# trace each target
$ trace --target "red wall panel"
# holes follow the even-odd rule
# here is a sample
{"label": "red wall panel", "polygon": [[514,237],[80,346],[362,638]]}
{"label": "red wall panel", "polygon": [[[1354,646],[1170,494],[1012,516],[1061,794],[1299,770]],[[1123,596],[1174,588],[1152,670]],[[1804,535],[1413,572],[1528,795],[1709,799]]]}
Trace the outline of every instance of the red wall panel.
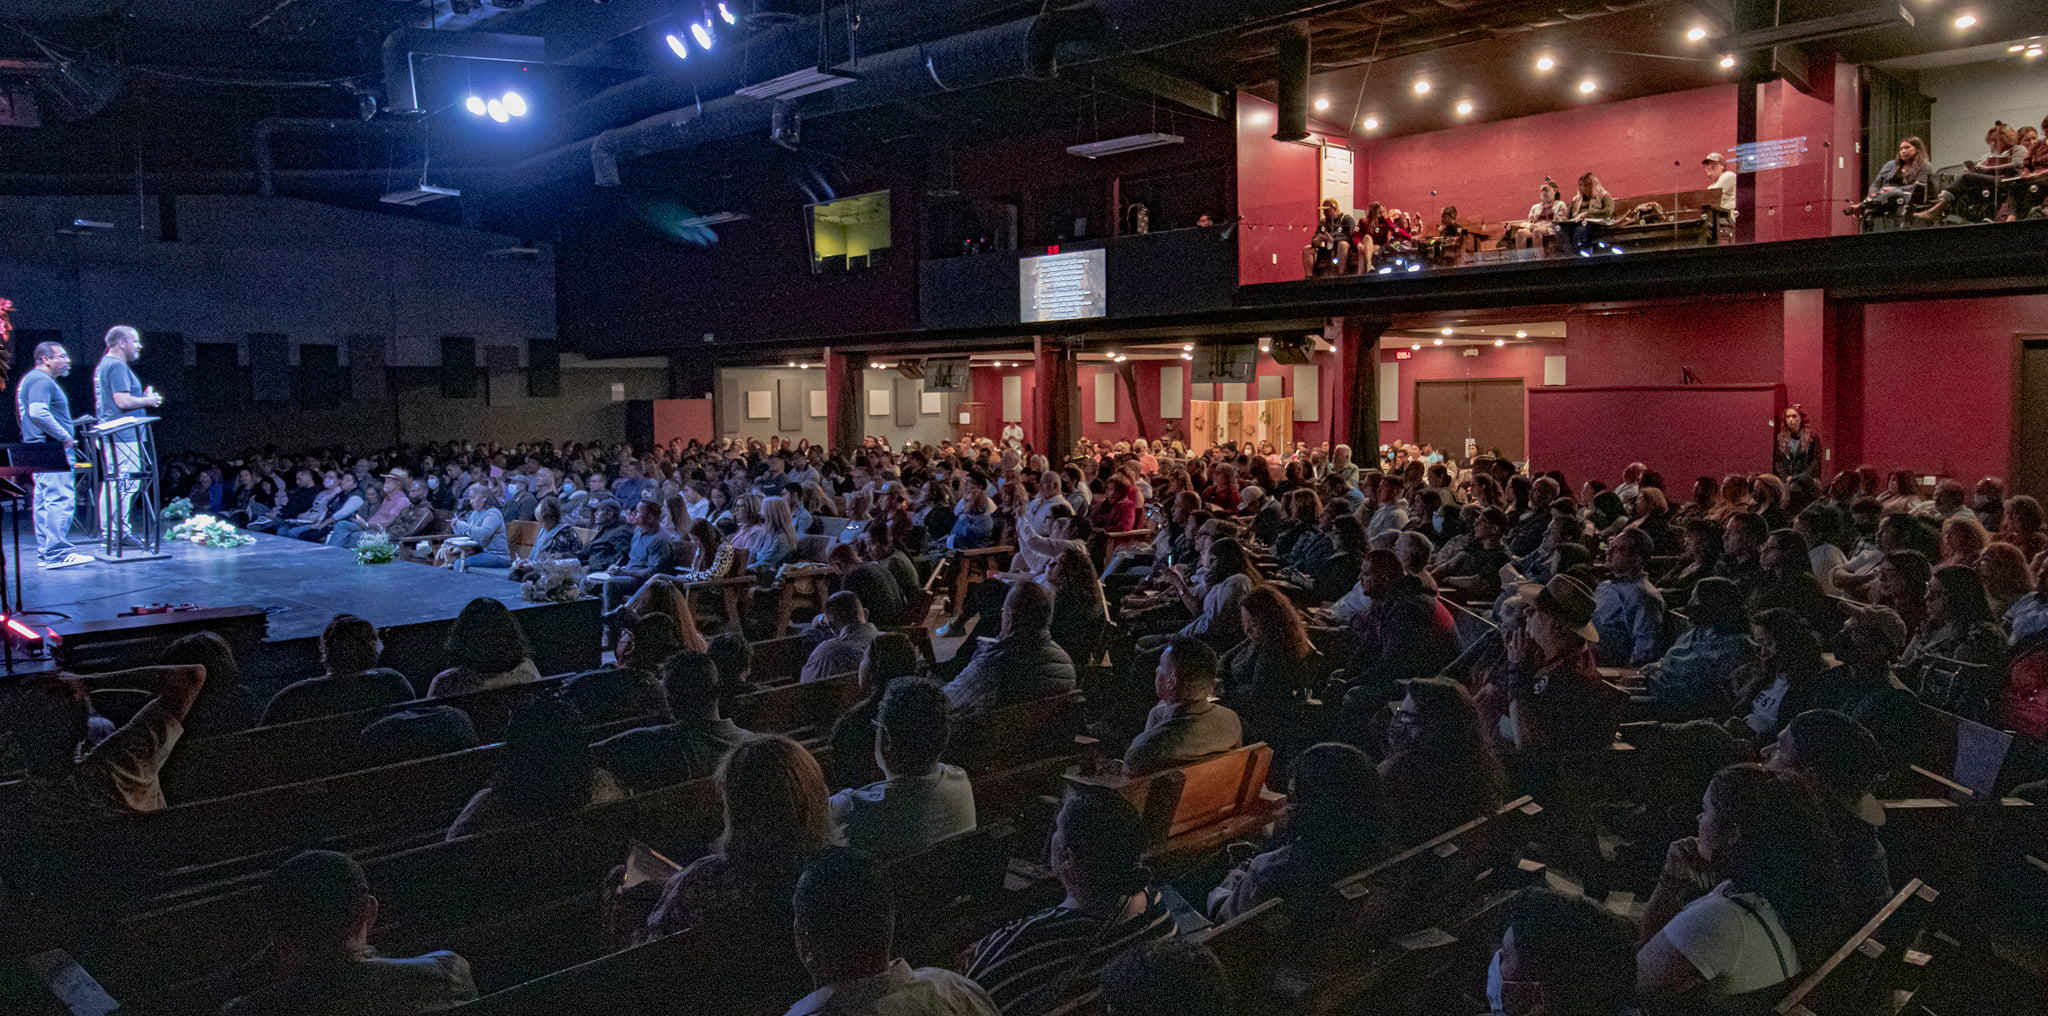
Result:
{"label": "red wall panel", "polygon": [[1664,474],[1666,482],[1682,493],[1695,476],[1768,471],[1772,463],[1772,419],[1782,395],[1776,385],[1743,386],[1685,386],[1557,387],[1530,389],[1528,401],[1530,468],[1537,473],[1560,469],[1574,487],[1589,477],[1618,483],[1625,466],[1638,459]]}
{"label": "red wall panel", "polygon": [[1862,344],[1854,354],[1860,362],[1860,390],[1844,392],[1844,401],[1861,409],[1862,459],[1880,469],[1907,468],[1923,474],[1946,474],[1969,480],[1988,475],[2005,477],[2010,470],[2017,333],[2048,333],[2048,295],[1871,304],[1866,308]]}
{"label": "red wall panel", "polygon": [[1309,144],[1274,141],[1275,107],[1271,102],[1240,92],[1236,101],[1238,214],[1242,217],[1239,236],[1240,284],[1296,280],[1302,279],[1301,250],[1310,240],[1319,214],[1321,149]]}

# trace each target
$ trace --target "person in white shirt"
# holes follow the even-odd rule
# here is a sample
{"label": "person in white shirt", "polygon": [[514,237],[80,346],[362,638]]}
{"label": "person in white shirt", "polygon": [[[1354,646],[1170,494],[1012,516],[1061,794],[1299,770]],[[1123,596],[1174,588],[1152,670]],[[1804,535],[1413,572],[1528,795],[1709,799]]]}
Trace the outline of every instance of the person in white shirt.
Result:
{"label": "person in white shirt", "polygon": [[1734,172],[1728,169],[1721,153],[1713,152],[1704,157],[1702,161],[1703,172],[1711,182],[1710,188],[1719,191],[1718,207],[1731,223],[1735,220],[1738,178]]}
{"label": "person in white shirt", "polygon": [[964,769],[939,762],[949,735],[948,700],[938,684],[925,679],[904,679],[893,682],[883,697],[876,722],[875,755],[885,779],[860,788],[843,790],[831,797],[830,808],[834,824],[843,828],[847,844],[887,858],[916,852],[954,835],[977,827],[972,785]]}
{"label": "person in white shirt", "polygon": [[1016,421],[1010,421],[1005,423],[1001,431],[1002,444],[1012,448],[1021,447],[1024,441],[1025,433],[1020,423]]}
{"label": "person in white shirt", "polygon": [[818,988],[789,1008],[784,1016],[998,1016],[999,1010],[981,987],[964,976],[938,968],[912,968],[894,953],[895,899],[881,864],[856,850],[831,846],[809,861],[797,884],[793,902],[796,951]]}

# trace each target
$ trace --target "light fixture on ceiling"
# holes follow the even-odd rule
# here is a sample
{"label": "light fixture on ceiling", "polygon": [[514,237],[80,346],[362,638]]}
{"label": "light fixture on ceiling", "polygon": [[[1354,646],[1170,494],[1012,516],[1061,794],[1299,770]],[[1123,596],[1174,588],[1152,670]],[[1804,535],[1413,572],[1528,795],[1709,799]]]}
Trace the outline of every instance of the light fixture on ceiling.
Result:
{"label": "light fixture on ceiling", "polygon": [[471,95],[466,99],[465,107],[471,115],[481,116],[486,114],[487,108],[485,101],[480,96]]}
{"label": "light fixture on ceiling", "polygon": [[1420,344],[1416,342],[1416,344],[1411,345],[1411,351],[1418,351],[1422,348]]}
{"label": "light fixture on ceiling", "polygon": [[2023,51],[2026,47],[2026,43],[2017,43],[2009,46],[2007,52],[2009,53],[2017,53]]}
{"label": "light fixture on ceiling", "polygon": [[493,120],[499,123],[509,122],[510,116],[503,101],[499,99],[491,99],[486,104],[487,115]]}
{"label": "light fixture on ceiling", "polygon": [[1179,355],[1181,359],[1191,361],[1193,358],[1191,353],[1187,352],[1183,352]]}
{"label": "light fixture on ceiling", "polygon": [[1314,101],[1314,108],[1318,111],[1327,111],[1330,107],[1330,101],[1326,98],[1319,98]]}
{"label": "light fixture on ceiling", "polygon": [[1696,42],[1704,40],[1707,34],[1707,30],[1701,26],[1695,26],[1687,31],[1686,37],[1689,41]]}
{"label": "light fixture on ceiling", "polygon": [[788,100],[859,81],[859,76],[850,71],[830,70],[819,67],[799,70],[763,82],[737,89],[736,94],[769,101]]}
{"label": "light fixture on ceiling", "polygon": [[1958,30],[1965,30],[1970,28],[1977,24],[1978,18],[1973,14],[1965,13],[1955,18],[1954,25]]}
{"label": "light fixture on ceiling", "polygon": [[1458,115],[1463,116],[1470,115],[1474,109],[1474,105],[1471,101],[1467,100],[1458,102],[1455,108]]}
{"label": "light fixture on ceiling", "polygon": [[1555,59],[1551,56],[1546,54],[1539,57],[1535,64],[1537,72],[1548,72],[1554,69],[1556,65]]}
{"label": "light fixture on ceiling", "polygon": [[718,13],[722,20],[729,25],[733,25],[737,24],[737,19],[726,0],[721,0],[716,5]]}
{"label": "light fixture on ceiling", "polygon": [[1179,135],[1156,132],[1152,132],[1069,146],[1065,149],[1070,154],[1093,159],[1151,148],[1184,143],[1185,138]]}
{"label": "light fixture on ceiling", "polygon": [[1438,338],[1433,341],[1433,345],[1439,346],[1443,345],[1444,340],[1442,338]]}
{"label": "light fixture on ceiling", "polygon": [[679,35],[673,33],[666,35],[665,41],[677,58],[682,59],[687,59],[689,55],[688,45]]}
{"label": "light fixture on ceiling", "polygon": [[2044,51],[2041,47],[2037,46],[2027,50],[2024,54],[2024,58],[2030,60],[2041,57]]}
{"label": "light fixture on ceiling", "polygon": [[1722,70],[1728,70],[1733,68],[1736,62],[1735,57],[1731,54],[1721,56],[1718,65]]}
{"label": "light fixture on ceiling", "polygon": [[1182,352],[1189,352],[1193,351],[1194,347],[1192,344],[1184,344],[1182,348]]}
{"label": "light fixture on ceiling", "polygon": [[1494,343],[1495,347],[1504,347],[1505,343],[1505,339],[1496,339]]}
{"label": "light fixture on ceiling", "polygon": [[1414,83],[1413,88],[1416,94],[1427,94],[1431,89],[1431,83],[1426,79],[1419,79]]}
{"label": "light fixture on ceiling", "polygon": [[1581,81],[1578,86],[1578,91],[1584,94],[1592,94],[1597,88],[1597,84],[1594,79],[1586,78]]}
{"label": "light fixture on ceiling", "polygon": [[1454,329],[1450,327],[1445,327],[1440,330],[1440,335],[1449,336],[1454,333]]}
{"label": "light fixture on ceiling", "polygon": [[1518,330],[1514,335],[1519,339],[1528,337],[1528,333],[1524,330]]}
{"label": "light fixture on ceiling", "polygon": [[1368,131],[1378,130],[1381,122],[1375,117],[1368,116],[1362,123],[1363,128]]}
{"label": "light fixture on ceiling", "polygon": [[715,41],[710,22],[707,20],[703,22],[692,22],[689,27],[691,35],[695,39],[699,46],[708,51],[712,49]]}

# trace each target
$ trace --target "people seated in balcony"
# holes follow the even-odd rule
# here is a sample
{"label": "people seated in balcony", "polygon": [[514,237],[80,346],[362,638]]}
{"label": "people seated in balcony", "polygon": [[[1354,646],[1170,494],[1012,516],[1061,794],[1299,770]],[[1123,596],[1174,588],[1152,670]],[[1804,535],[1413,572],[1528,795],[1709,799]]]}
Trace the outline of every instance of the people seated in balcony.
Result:
{"label": "people seated in balcony", "polygon": [[1577,193],[1568,206],[1566,220],[1563,225],[1563,234],[1568,244],[1575,249],[1590,246],[1598,228],[1613,220],[1616,214],[1615,200],[1592,172],[1586,172],[1579,177]]}
{"label": "people seated in balcony", "polygon": [[1912,201],[1917,191],[1932,185],[1932,168],[1925,144],[1917,135],[1901,140],[1895,158],[1886,162],[1874,177],[1865,198],[1852,202],[1843,211],[1850,215],[1899,215]]}
{"label": "people seated in balcony", "polygon": [[1539,188],[1539,200],[1531,206],[1527,219],[1527,226],[1515,232],[1515,243],[1518,248],[1542,247],[1550,244],[1559,233],[1560,225],[1569,215],[1569,208],[1561,198],[1559,189],[1553,181],[1546,179]]}
{"label": "people seated in balcony", "polygon": [[1324,271],[1338,275],[1344,274],[1358,228],[1355,219],[1341,207],[1335,198],[1326,198],[1321,202],[1320,214],[1311,243],[1303,248],[1304,277],[1313,278]]}
{"label": "people seated in balcony", "polygon": [[1990,221],[1998,211],[2002,200],[2001,185],[2024,171],[2029,151],[2019,144],[2017,132],[2002,121],[1996,121],[1985,136],[1987,151],[1983,158],[1964,162],[1966,171],[1941,193],[1934,206],[1915,214],[1915,219],[1925,222],[1940,222],[1953,207],[1956,216],[1972,222]]}
{"label": "people seated in balcony", "polygon": [[1736,218],[1737,176],[1727,165],[1721,153],[1711,152],[1701,160],[1703,171],[1710,182],[1709,188],[1719,192],[1714,206],[1730,223]]}
{"label": "people seated in balcony", "polygon": [[1374,271],[1374,259],[1396,239],[1395,227],[1381,202],[1373,202],[1368,207],[1358,225],[1358,246],[1361,256],[1361,273]]}

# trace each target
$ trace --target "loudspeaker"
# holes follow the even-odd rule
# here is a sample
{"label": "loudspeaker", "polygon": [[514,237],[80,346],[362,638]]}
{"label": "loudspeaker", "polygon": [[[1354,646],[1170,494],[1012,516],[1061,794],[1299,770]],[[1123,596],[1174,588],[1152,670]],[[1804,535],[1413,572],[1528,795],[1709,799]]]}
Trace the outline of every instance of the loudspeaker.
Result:
{"label": "loudspeaker", "polygon": [[1301,141],[1308,137],[1310,58],[1310,42],[1306,27],[1295,23],[1275,33],[1278,111],[1276,130],[1272,138],[1282,141]]}
{"label": "loudspeaker", "polygon": [[1275,337],[1271,344],[1270,355],[1276,363],[1286,365],[1298,365],[1307,364],[1312,361],[1312,346],[1307,339],[1300,337]]}
{"label": "loudspeaker", "polygon": [[527,380],[528,396],[536,398],[552,398],[561,395],[560,346],[555,340],[531,340],[528,344],[528,360],[529,364]]}
{"label": "loudspeaker", "polygon": [[443,398],[476,398],[477,351],[475,338],[459,336],[443,336],[441,342],[440,389]]}

